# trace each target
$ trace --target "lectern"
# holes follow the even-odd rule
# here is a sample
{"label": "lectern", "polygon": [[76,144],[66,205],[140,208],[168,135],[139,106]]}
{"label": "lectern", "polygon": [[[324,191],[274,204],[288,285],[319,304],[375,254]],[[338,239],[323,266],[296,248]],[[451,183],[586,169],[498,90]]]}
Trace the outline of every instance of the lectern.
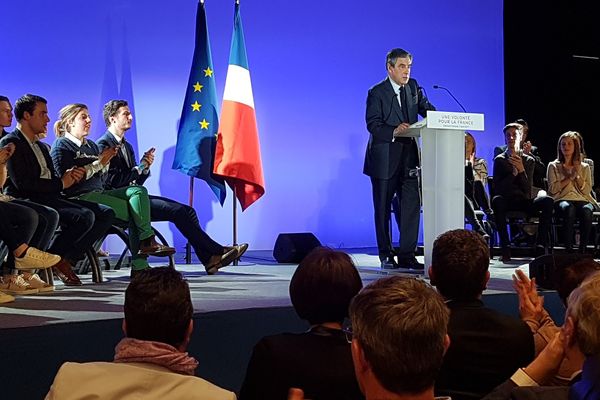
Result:
{"label": "lectern", "polygon": [[431,111],[427,111],[427,118],[412,125],[403,136],[421,137],[421,183],[422,189],[425,267],[426,274],[431,262],[431,255],[434,240],[442,233],[452,229],[464,228],[464,189],[465,145],[464,134],[465,130],[474,131],[480,131],[484,129],[484,114]]}

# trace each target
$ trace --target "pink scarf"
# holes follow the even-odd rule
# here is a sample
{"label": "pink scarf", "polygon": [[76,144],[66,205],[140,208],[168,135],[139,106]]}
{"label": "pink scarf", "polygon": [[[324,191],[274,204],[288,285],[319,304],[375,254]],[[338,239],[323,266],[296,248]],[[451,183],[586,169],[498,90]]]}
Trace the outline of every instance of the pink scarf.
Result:
{"label": "pink scarf", "polygon": [[187,352],[183,353],[179,351],[173,346],[163,343],[151,341],[146,341],[129,338],[124,338],[116,345],[115,352],[114,362],[126,363],[131,362],[151,363],[165,367],[174,372],[187,375],[194,375],[198,364],[197,360],[193,357],[189,356]]}

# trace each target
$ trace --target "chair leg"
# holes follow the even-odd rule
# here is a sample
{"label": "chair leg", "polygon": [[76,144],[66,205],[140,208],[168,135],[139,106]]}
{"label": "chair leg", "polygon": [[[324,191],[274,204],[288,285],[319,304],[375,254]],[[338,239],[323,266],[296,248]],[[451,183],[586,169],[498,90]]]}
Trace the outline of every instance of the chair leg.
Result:
{"label": "chair leg", "polygon": [[102,283],[103,279],[102,268],[100,267],[100,263],[96,252],[92,246],[91,248],[86,251],[86,255],[88,259],[91,269],[93,282],[98,283]]}

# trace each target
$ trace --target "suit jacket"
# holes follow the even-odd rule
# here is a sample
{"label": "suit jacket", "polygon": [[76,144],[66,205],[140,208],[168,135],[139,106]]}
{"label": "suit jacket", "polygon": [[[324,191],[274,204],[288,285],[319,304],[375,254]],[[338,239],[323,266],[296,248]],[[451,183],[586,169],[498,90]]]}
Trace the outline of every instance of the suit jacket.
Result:
{"label": "suit jacket", "polygon": [[[418,115],[426,116],[426,110],[436,110],[433,106],[418,88],[417,81],[411,78],[405,86],[407,99],[408,121],[404,120],[397,96],[388,77],[383,81],[374,86],[369,90],[367,99],[366,116],[367,128],[370,134],[366,152],[363,172],[370,177],[381,179],[390,179],[401,166],[412,168],[418,164],[417,146],[414,138],[398,138],[394,140],[393,131],[399,124],[405,122],[411,124],[417,122]],[[409,158],[414,159],[414,165],[406,165],[402,163]]]}
{"label": "suit jacket", "polygon": [[25,198],[33,200],[53,199],[61,196],[61,192],[63,189],[62,179],[56,175],[53,166],[53,162],[47,147],[39,141],[33,145],[39,145],[45,160],[51,173],[51,179],[44,179],[40,178],[41,168],[37,159],[25,136],[19,129],[15,129],[15,131],[5,136],[0,142],[0,147],[13,142],[15,146],[15,151],[13,155],[9,160],[7,164],[9,177],[5,187],[5,193],[17,198]]}
{"label": "suit jacket", "polygon": [[442,367],[435,383],[436,395],[449,395],[454,400],[481,398],[511,376],[519,368],[527,365],[534,359],[534,340],[529,328],[520,320],[500,313],[487,307],[479,300],[471,301],[449,301],[450,315],[448,330],[450,345],[444,357]]}
{"label": "suit jacket", "polygon": [[240,393],[240,400],[277,400],[287,398],[287,393],[290,387],[303,388],[306,398],[315,400],[354,399],[359,400],[364,399],[355,377],[350,346],[347,342],[342,331],[337,331],[330,335],[322,335],[310,332],[299,334],[286,333],[262,338],[254,348]]}
{"label": "suit jacket", "polygon": [[524,172],[513,176],[513,168],[508,159],[508,153],[504,152],[495,157],[493,169],[494,183],[494,195],[501,195],[509,199],[529,199],[533,198],[532,194],[534,165],[536,163],[532,157],[524,154],[521,156],[523,161]]}
{"label": "suit jacket", "polygon": [[201,378],[175,373],[163,367],[146,363],[121,363],[101,362],[79,363],[67,362],[61,366],[47,395],[45,400],[110,399],[131,400],[135,399],[154,400],[176,399],[217,400],[235,400],[235,394],[219,387]]}
{"label": "suit jacket", "polygon": [[[136,167],[138,164],[133,148],[130,143],[125,140],[123,143],[124,150],[127,152],[129,160],[126,159],[120,150],[115,157],[111,159],[108,172],[105,181],[105,190],[116,189],[128,186],[132,183],[142,185],[151,174],[140,173]],[[116,147],[119,143],[110,131],[106,131],[104,135],[97,141],[100,153],[107,147]]]}

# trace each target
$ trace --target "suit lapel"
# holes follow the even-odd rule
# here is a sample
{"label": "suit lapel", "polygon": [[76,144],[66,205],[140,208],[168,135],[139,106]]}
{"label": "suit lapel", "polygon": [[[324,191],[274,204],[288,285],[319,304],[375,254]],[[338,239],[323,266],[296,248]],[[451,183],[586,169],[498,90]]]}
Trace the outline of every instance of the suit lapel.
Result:
{"label": "suit lapel", "polygon": [[41,175],[41,167],[33,150],[29,144],[28,140],[25,136],[20,130],[16,129],[15,131],[23,144],[22,148],[27,152],[27,157],[30,161],[30,165],[33,165],[35,175],[38,179]]}

